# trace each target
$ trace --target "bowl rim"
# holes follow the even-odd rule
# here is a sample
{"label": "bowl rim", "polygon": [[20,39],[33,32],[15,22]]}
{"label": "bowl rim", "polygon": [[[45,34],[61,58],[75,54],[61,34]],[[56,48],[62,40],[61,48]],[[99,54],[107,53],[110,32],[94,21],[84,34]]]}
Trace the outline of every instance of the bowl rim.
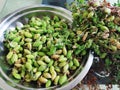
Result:
{"label": "bowl rim", "polygon": [[[5,21],[17,14],[17,13],[22,11],[23,10],[33,8],[42,7],[46,7],[47,9],[47,7],[56,9],[57,7],[58,10],[62,10],[63,11],[71,17],[72,17],[72,12],[64,8],[59,6],[50,5],[42,4],[38,5],[34,4],[36,5],[31,5],[20,8],[8,14],[1,19],[0,20],[0,24],[4,23]],[[72,23],[72,20],[71,21]]]}

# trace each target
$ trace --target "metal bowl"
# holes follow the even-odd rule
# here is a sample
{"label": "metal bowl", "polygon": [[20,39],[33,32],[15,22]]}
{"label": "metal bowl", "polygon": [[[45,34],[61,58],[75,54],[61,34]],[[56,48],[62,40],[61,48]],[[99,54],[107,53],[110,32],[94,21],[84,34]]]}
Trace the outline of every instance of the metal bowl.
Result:
{"label": "metal bowl", "polygon": [[[1,21],[0,26],[0,71],[1,77],[6,83],[6,85],[12,86],[17,89],[28,90],[45,90],[50,89],[54,90],[52,89],[61,90],[69,90],[75,86],[85,77],[89,70],[93,62],[93,55],[90,53],[88,56],[87,60],[84,60],[83,64],[82,62],[82,71],[80,66],[79,69],[74,73],[69,80],[69,83],[66,84],[62,86],[55,86],[48,88],[39,88],[33,87],[30,85],[22,85],[16,82],[10,78],[8,77],[9,73],[9,69],[5,64],[5,57],[6,53],[3,45],[4,37],[4,35],[5,31],[10,29],[11,28],[17,27],[15,26],[20,22],[24,24],[27,23],[28,18],[32,17],[33,16],[41,17],[46,15],[50,15],[50,16],[54,15],[61,16],[59,17],[66,19],[71,25],[72,21],[72,13],[69,11],[63,8],[55,6],[38,5],[36,6],[32,6],[23,8],[16,11],[6,17]],[[8,87],[7,89],[9,89]]]}

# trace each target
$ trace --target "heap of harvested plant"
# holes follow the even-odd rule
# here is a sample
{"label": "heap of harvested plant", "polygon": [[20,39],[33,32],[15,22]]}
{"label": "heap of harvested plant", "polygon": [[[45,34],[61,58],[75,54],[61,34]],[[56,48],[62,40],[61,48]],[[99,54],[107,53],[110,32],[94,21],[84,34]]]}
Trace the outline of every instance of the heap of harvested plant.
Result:
{"label": "heap of harvested plant", "polygon": [[71,9],[73,17],[73,30],[76,34],[76,38],[78,38],[79,39],[77,43],[74,46],[76,47],[76,51],[75,54],[78,55],[82,55],[87,56],[85,55],[89,52],[87,51],[90,50],[94,51],[95,56],[99,58],[99,62],[98,63],[94,69],[95,72],[100,72],[105,70],[106,74],[110,77],[111,81],[107,83],[119,83],[120,85],[120,8],[115,6],[109,5],[111,4],[105,1],[101,2],[100,2],[97,0],[90,0],[87,2],[86,2],[83,0],[77,0],[71,4]]}

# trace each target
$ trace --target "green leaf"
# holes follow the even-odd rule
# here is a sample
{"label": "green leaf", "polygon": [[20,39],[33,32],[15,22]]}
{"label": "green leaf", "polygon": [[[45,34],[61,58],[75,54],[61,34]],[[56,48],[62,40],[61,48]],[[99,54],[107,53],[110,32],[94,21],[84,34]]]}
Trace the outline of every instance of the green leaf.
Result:
{"label": "green leaf", "polygon": [[117,31],[120,32],[120,27],[119,28],[118,26]]}
{"label": "green leaf", "polygon": [[78,2],[82,4],[86,1],[84,0],[75,0]]}

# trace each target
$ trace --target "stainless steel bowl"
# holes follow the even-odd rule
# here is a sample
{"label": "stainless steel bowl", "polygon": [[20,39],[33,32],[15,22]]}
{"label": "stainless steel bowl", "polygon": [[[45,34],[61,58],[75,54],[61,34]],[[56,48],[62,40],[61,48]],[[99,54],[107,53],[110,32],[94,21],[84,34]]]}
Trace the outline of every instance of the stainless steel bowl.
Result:
{"label": "stainless steel bowl", "polygon": [[[3,45],[4,35],[5,31],[11,29],[9,28],[14,28],[17,24],[18,23],[20,22],[25,24],[26,22],[27,24],[28,18],[29,18],[33,16],[41,17],[45,15],[51,15],[49,16],[56,15],[60,16],[60,17],[65,19],[70,23],[72,23],[72,16],[71,12],[63,8],[55,6],[42,5],[38,6],[39,5],[35,6],[32,6],[23,8],[16,11],[6,17],[1,21],[0,26],[0,71],[1,77],[6,83],[6,85],[13,86],[14,88],[14,89],[31,90],[43,90],[50,89],[54,90],[52,89],[61,90],[69,90],[75,86],[85,77],[89,70],[92,64],[93,60],[93,55],[90,53],[87,59],[88,60],[84,60],[86,61],[82,63],[82,69],[83,67],[82,71],[80,66],[79,68],[75,73],[69,80],[69,83],[68,83],[63,86],[56,86],[48,88],[35,88],[30,86],[32,85],[25,86],[27,85],[22,85],[14,81],[10,78],[8,77],[9,73],[9,68],[5,64],[5,53],[6,53]],[[8,89],[10,90],[9,87]]]}

